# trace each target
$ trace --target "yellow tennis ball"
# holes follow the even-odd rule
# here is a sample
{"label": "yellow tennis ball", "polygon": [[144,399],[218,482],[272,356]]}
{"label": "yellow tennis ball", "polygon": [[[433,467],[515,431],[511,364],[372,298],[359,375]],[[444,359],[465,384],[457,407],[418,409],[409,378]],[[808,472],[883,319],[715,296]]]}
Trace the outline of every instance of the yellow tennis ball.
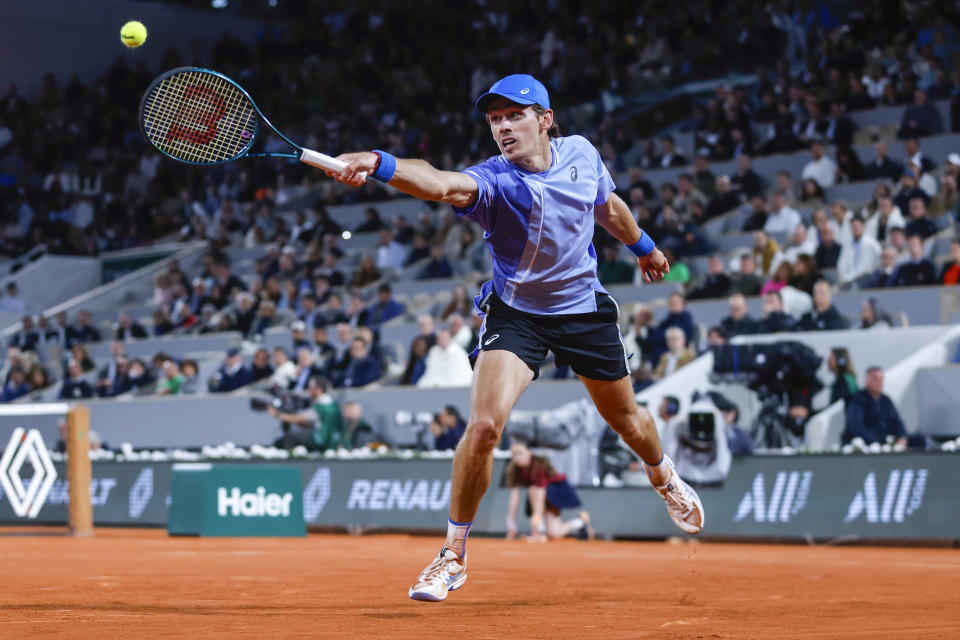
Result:
{"label": "yellow tennis ball", "polygon": [[130,48],[136,48],[143,44],[147,37],[147,31],[145,26],[139,21],[128,21],[121,29],[120,35],[122,43]]}

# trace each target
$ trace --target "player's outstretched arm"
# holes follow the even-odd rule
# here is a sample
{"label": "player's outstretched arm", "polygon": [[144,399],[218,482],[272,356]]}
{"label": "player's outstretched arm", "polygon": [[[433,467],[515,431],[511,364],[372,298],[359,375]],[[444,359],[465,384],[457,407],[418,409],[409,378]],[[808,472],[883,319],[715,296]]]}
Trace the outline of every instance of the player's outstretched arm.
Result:
{"label": "player's outstretched arm", "polygon": [[[417,159],[396,159],[388,154],[380,154],[373,152],[360,152],[340,155],[338,159],[347,163],[347,167],[338,172],[327,171],[328,175],[345,184],[356,187],[362,186],[368,177],[377,177],[403,192],[420,199],[431,201],[441,201],[457,207],[467,207],[473,204],[478,194],[478,186],[473,178],[464,173],[438,170],[425,161]],[[381,166],[383,162],[396,163],[390,170]]]}
{"label": "player's outstretched arm", "polygon": [[640,229],[629,208],[623,200],[615,194],[611,194],[606,202],[595,206],[595,220],[599,224],[618,240],[626,245],[637,257],[638,264],[642,271],[643,277],[646,282],[662,279],[669,270],[669,266],[666,259],[661,251],[655,247],[652,239]]}

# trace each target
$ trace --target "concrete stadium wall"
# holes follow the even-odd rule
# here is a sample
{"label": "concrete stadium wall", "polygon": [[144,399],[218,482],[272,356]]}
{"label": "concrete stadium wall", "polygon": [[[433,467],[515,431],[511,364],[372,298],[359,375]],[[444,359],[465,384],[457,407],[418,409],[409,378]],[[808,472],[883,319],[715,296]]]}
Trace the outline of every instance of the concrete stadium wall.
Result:
{"label": "concrete stadium wall", "polygon": [[[99,258],[46,255],[11,276],[6,280],[16,282],[20,290],[21,296],[27,301],[27,312],[31,314],[39,313],[82,292],[91,290],[101,284],[101,262]],[[0,323],[1,330],[13,323]],[[21,318],[15,318],[18,323]]]}

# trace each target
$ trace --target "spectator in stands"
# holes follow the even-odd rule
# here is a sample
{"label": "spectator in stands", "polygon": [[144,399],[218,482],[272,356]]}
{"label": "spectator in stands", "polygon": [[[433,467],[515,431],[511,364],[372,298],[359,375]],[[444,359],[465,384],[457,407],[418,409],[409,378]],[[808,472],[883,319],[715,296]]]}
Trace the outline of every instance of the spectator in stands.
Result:
{"label": "spectator in stands", "polygon": [[706,219],[712,219],[737,208],[740,204],[740,197],[738,193],[733,190],[733,184],[729,177],[725,176],[716,177],[714,194],[710,198],[707,203],[705,211],[705,215]]}
{"label": "spectator in stands", "polygon": [[729,315],[721,320],[720,328],[727,339],[740,335],[753,333],[755,329],[755,320],[749,315],[747,303],[745,297],[739,293],[734,293],[728,299]]}
{"label": "spectator in stands", "polygon": [[362,387],[372,383],[379,379],[382,374],[381,364],[371,353],[371,344],[363,338],[358,336],[353,339],[350,349],[350,358],[343,373],[342,386],[349,388]]}
{"label": "spectator in stands", "polygon": [[687,339],[682,329],[677,326],[671,326],[665,331],[667,350],[661,357],[652,377],[657,380],[667,377],[693,360],[697,357],[695,351],[687,346]]}
{"label": "spectator in stands", "polygon": [[745,296],[754,296],[759,294],[764,283],[763,279],[756,271],[756,260],[751,252],[744,252],[740,257],[740,272],[734,280],[731,291],[739,293]]}
{"label": "spectator in stands", "polygon": [[183,377],[180,372],[180,368],[174,360],[165,360],[161,366],[162,378],[158,383],[156,391],[159,395],[177,395],[180,391],[183,381]]}
{"label": "spectator in stands", "polygon": [[35,325],[33,317],[25,314],[21,320],[21,329],[10,339],[10,345],[16,346],[25,351],[35,351],[41,338],[41,333]]}
{"label": "spectator in stands", "polygon": [[908,235],[907,244],[910,257],[908,261],[900,264],[893,278],[892,286],[919,286],[937,284],[934,266],[924,255],[923,241],[919,235]]}
{"label": "spectator in stands", "polygon": [[361,288],[379,280],[383,276],[375,263],[374,258],[370,255],[365,255],[361,260],[360,264],[351,281],[351,286],[357,288]]}
{"label": "spectator in stands", "polygon": [[[316,354],[309,347],[302,347],[296,350],[296,370],[289,388],[294,391],[303,391],[307,390],[310,378],[316,375],[321,375],[325,372],[318,364]],[[342,372],[349,359],[349,348],[348,346],[343,358],[342,365],[329,361],[326,370],[336,384],[342,376]],[[349,334],[349,327],[346,328]]]}
{"label": "spectator in stands", "polygon": [[379,212],[376,208],[371,206],[366,208],[364,211],[364,221],[354,229],[354,233],[370,233],[379,231],[385,228],[385,225],[380,217]]}
{"label": "spectator in stands", "polygon": [[329,392],[330,382],[321,376],[311,376],[306,387],[311,401],[310,407],[296,414],[282,412],[272,405],[268,405],[267,410],[268,414],[280,420],[283,425],[284,434],[273,444],[279,448],[292,449],[300,445],[312,451],[325,451],[337,448],[342,441],[343,431],[342,417],[339,404]]}
{"label": "spectator in stands", "polygon": [[707,273],[697,286],[686,296],[691,299],[724,298],[728,293],[732,285],[732,279],[726,274],[724,264],[722,258],[718,255],[713,255],[708,259]]}
{"label": "spectator in stands", "polygon": [[918,137],[908,137],[903,141],[904,149],[906,153],[906,162],[916,164],[925,172],[929,172],[936,168],[937,164],[923,153]]}
{"label": "spectator in stands", "polygon": [[893,250],[896,257],[896,263],[900,264],[909,260],[909,254],[906,237],[905,229],[902,227],[895,226],[890,228],[889,233],[889,239],[887,245]]}
{"label": "spectator in stands", "polygon": [[430,257],[430,248],[426,236],[422,233],[416,232],[413,237],[413,245],[406,257],[403,266],[405,267]]}
{"label": "spectator in stands", "polygon": [[200,392],[198,372],[199,374],[199,366],[196,360],[189,358],[182,360],[180,368],[180,372],[182,380],[180,384],[179,395],[194,395]]}
{"label": "spectator in stands", "polygon": [[395,241],[393,232],[388,229],[381,229],[379,233],[379,241],[377,246],[376,261],[376,265],[380,270],[389,269],[400,269],[403,265],[407,252],[401,244]]}
{"label": "spectator in stands", "polygon": [[356,401],[348,400],[342,404],[342,412],[343,434],[340,446],[349,450],[357,449],[376,443],[378,437],[372,426],[363,416],[362,405]]}
{"label": "spectator in stands", "polygon": [[784,306],[782,296],[779,290],[767,292],[763,297],[763,307],[764,315],[760,319],[755,321],[752,333],[777,333],[795,330],[797,322],[794,318],[784,312]]}
{"label": "spectator in stands", "polygon": [[812,178],[807,178],[801,181],[801,192],[799,202],[806,208],[817,208],[822,207],[825,203],[825,196],[823,190],[817,182]]}
{"label": "spectator in stands", "polygon": [[597,271],[600,282],[605,285],[632,283],[634,276],[634,265],[624,260],[619,257],[620,249],[620,245],[608,244],[603,247],[603,258],[600,262]]}
{"label": "spectator in stands", "polygon": [[260,303],[246,335],[246,339],[257,340],[262,339],[266,331],[277,322],[276,305],[271,299],[263,299]]}
{"label": "spectator in stands", "polygon": [[826,140],[840,148],[846,147],[849,148],[852,144],[856,126],[852,120],[845,113],[845,105],[841,102],[837,101],[830,104],[830,113],[827,119],[828,125],[824,133],[824,137]]}
{"label": "spectator in stands", "polygon": [[91,371],[95,368],[95,364],[85,346],[77,344],[70,349],[71,357],[79,363],[82,371],[85,372]]}
{"label": "spectator in stands", "polygon": [[426,365],[426,358],[430,347],[427,339],[423,336],[416,336],[411,343],[407,362],[403,373],[400,380],[400,384],[405,385],[416,385],[423,375]]}
{"label": "spectator in stands", "polygon": [[827,189],[835,185],[837,167],[833,160],[824,154],[824,150],[822,142],[818,141],[813,141],[810,145],[810,149],[813,159],[805,165],[801,174],[801,178],[813,178],[823,189]]}
{"label": "spectator in stands", "polygon": [[887,143],[883,140],[877,140],[874,144],[875,159],[865,166],[865,175],[867,179],[874,180],[886,179],[895,182],[902,176],[903,166],[889,158]]}
{"label": "spectator in stands", "polygon": [[882,248],[880,256],[880,265],[870,275],[865,281],[863,286],[866,288],[877,288],[893,286],[897,268],[897,255],[894,249],[890,246]]}
{"label": "spectator in stands", "polygon": [[892,318],[879,307],[876,299],[872,297],[864,300],[861,305],[861,321],[859,327],[861,329],[885,329],[890,328],[893,324]]}
{"label": "spectator in stands", "polygon": [[668,134],[664,134],[659,139],[661,154],[657,159],[657,163],[661,168],[680,167],[686,166],[688,163],[687,159],[675,148],[675,143],[673,137]]}
{"label": "spectator in stands", "polygon": [[101,340],[101,335],[99,330],[92,326],[91,321],[91,316],[89,311],[82,309],[76,313],[74,320],[75,324],[67,330],[67,347],[71,347],[75,344],[90,342],[97,342]]}
{"label": "spectator in stands", "polygon": [[122,311],[119,315],[118,323],[115,330],[115,339],[121,341],[129,341],[133,339],[141,339],[149,337],[146,331],[141,324],[135,322],[130,314]]}
{"label": "spectator in stands", "polygon": [[468,317],[473,313],[474,305],[473,299],[468,293],[466,287],[462,284],[458,284],[454,287],[452,299],[441,310],[439,316],[440,320],[446,320],[450,314],[456,313],[464,317]]}
{"label": "spectator in stands", "polygon": [[773,194],[771,201],[771,212],[763,226],[763,230],[769,233],[778,232],[791,233],[797,225],[802,223],[802,219],[798,211],[787,205],[785,192],[781,189],[777,189]]}
{"label": "spectator in stands", "polygon": [[783,253],[783,260],[787,263],[794,264],[798,259],[800,255],[814,256],[817,245],[816,239],[808,233],[807,227],[801,223],[792,232],[787,246]]}
{"label": "spectator in stands", "polygon": [[299,372],[296,363],[289,359],[287,352],[281,347],[274,347],[271,359],[273,367],[273,372],[270,377],[269,382],[270,386],[281,389],[289,389],[297,377]]}
{"label": "spectator in stands", "polygon": [[679,292],[672,292],[668,298],[668,313],[660,322],[657,326],[657,330],[660,335],[665,335],[667,330],[671,327],[678,327],[683,331],[686,343],[692,343],[696,335],[696,325],[692,315],[686,308],[686,303],[683,294]]}
{"label": "spectator in stands", "polygon": [[369,325],[376,328],[388,321],[405,313],[405,306],[392,298],[392,289],[388,283],[383,283],[378,287],[377,300],[368,310],[366,319]]}
{"label": "spectator in stands", "polygon": [[850,324],[848,320],[842,316],[833,304],[832,297],[832,292],[828,281],[821,279],[813,287],[813,298],[814,308],[802,316],[796,329],[803,331],[843,330],[849,328]]}
{"label": "spectator in stands", "polygon": [[443,245],[438,243],[431,246],[430,251],[430,258],[419,274],[419,279],[423,280],[428,279],[436,279],[449,278],[453,276],[453,269],[449,261],[443,252]]}
{"label": "spectator in stands", "polygon": [[940,134],[944,129],[942,119],[935,105],[929,101],[926,91],[918,88],[914,93],[913,104],[905,109],[901,119],[900,126],[897,132],[897,137],[901,139]]}
{"label": "spectator in stands", "polygon": [[828,368],[834,376],[830,389],[830,405],[839,400],[843,400],[845,405],[849,398],[859,390],[855,371],[848,350],[843,347],[835,347],[830,350],[827,364]]}
{"label": "spectator in stands", "polygon": [[468,354],[472,352],[472,347],[476,342],[477,338],[471,329],[464,321],[463,317],[458,314],[454,313],[448,316],[448,323],[449,331],[454,342],[462,347]]}
{"label": "spectator in stands", "polygon": [[940,283],[946,285],[956,285],[960,280],[960,237],[954,237],[950,243],[950,260],[944,264],[939,279]]}
{"label": "spectator in stands", "polygon": [[837,265],[839,284],[851,283],[873,272],[880,264],[881,246],[877,240],[865,233],[865,223],[861,215],[857,214],[851,218],[851,241],[842,247]]}
{"label": "spectator in stands", "polygon": [[0,311],[22,315],[26,313],[26,301],[20,296],[17,283],[14,281],[9,281],[6,286],[6,294],[0,301]]}
{"label": "spectator in stands", "polygon": [[846,427],[842,435],[842,440],[845,444],[856,438],[860,438],[868,445],[876,442],[884,445],[889,439],[893,439],[896,445],[902,447],[907,445],[907,433],[897,410],[890,397],[883,393],[884,373],[880,366],[872,366],[867,369],[865,388],[854,393],[848,400],[846,406]]}
{"label": "spectator in stands", "polygon": [[820,230],[820,242],[814,256],[817,268],[822,269],[836,268],[838,263],[842,246],[835,241],[835,233],[832,226],[828,225]]}
{"label": "spectator in stands", "polygon": [[866,178],[866,174],[858,155],[851,147],[839,147],[836,152],[837,162],[837,168],[836,179],[837,183],[849,183],[862,181]]}
{"label": "spectator in stands", "polygon": [[272,376],[273,370],[270,360],[270,355],[266,348],[260,347],[254,354],[249,365],[251,382],[256,382]]}
{"label": "spectator in stands", "polygon": [[90,398],[94,395],[92,386],[83,377],[83,372],[80,363],[71,358],[68,363],[67,370],[67,374],[61,388],[59,396],[60,399],[74,400],[82,398]]}
{"label": "spectator in stands", "polygon": [[[470,386],[472,379],[472,370],[467,354],[462,347],[453,341],[448,329],[441,329],[436,332],[436,344],[430,348],[426,358],[424,372],[416,384],[421,388],[456,387]],[[489,340],[493,336],[482,336]]]}
{"label": "spectator in stands", "polygon": [[938,230],[936,224],[928,217],[926,203],[921,197],[914,197],[909,202],[909,219],[905,228],[905,233],[908,238],[912,235],[919,235],[923,240],[937,233]]}
{"label": "spectator in stands", "polygon": [[446,404],[433,418],[430,427],[435,438],[434,445],[435,450],[454,450],[465,432],[466,423],[455,406]]}
{"label": "spectator in stands", "polygon": [[876,210],[865,218],[865,234],[883,243],[888,238],[890,229],[894,227],[906,227],[906,222],[899,208],[895,206],[892,197],[888,194],[877,196],[876,201]]}
{"label": "spectator in stands", "polygon": [[753,232],[753,238],[754,242],[752,250],[755,262],[759,268],[759,275],[766,277],[771,277],[776,271],[783,259],[783,255],[780,250],[778,243],[763,230],[758,230]]}
{"label": "spectator in stands", "polygon": [[925,204],[929,203],[930,199],[929,195],[922,189],[918,186],[919,182],[919,177],[912,168],[906,167],[903,171],[894,196],[894,202],[901,211],[910,211],[910,202],[916,198],[920,198]]}
{"label": "spectator in stands", "polygon": [[760,177],[752,168],[752,161],[750,155],[744,153],[737,156],[737,170],[730,180],[732,184],[734,193],[741,195],[746,199],[750,199],[762,193],[763,185],[763,181]]}
{"label": "spectator in stands", "polygon": [[[629,330],[624,337],[624,345],[631,364],[637,365],[643,362],[652,362],[656,351],[663,351],[659,344],[661,340],[659,333],[653,324],[653,316],[648,306],[639,302],[634,308],[634,313]],[[659,357],[655,360],[659,362]]]}
{"label": "spectator in stands", "polygon": [[22,368],[17,366],[10,368],[6,382],[3,388],[2,398],[0,401],[5,402],[11,402],[32,392],[30,386],[26,381],[26,375]]}
{"label": "spectator in stands", "polygon": [[225,362],[209,382],[210,391],[217,393],[224,393],[233,391],[252,382],[250,370],[244,367],[242,355],[239,348],[232,348],[227,350]]}
{"label": "spectator in stands", "polygon": [[724,425],[724,430],[730,452],[734,458],[753,454],[754,450],[753,440],[743,429],[739,427],[739,420],[740,416],[739,409],[734,403],[729,403],[723,406],[718,406],[722,414]]}
{"label": "spectator in stands", "polygon": [[769,216],[765,199],[760,195],[754,195],[750,200],[749,208],[747,212],[748,214],[741,227],[741,232],[749,232],[764,228]]}

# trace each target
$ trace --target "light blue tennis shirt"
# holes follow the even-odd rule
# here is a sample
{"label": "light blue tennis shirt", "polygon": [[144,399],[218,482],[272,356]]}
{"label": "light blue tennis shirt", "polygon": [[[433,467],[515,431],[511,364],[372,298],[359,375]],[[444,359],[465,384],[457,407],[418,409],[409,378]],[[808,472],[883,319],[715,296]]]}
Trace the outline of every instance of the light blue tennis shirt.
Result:
{"label": "light blue tennis shirt", "polygon": [[518,310],[538,314],[570,314],[596,311],[595,292],[605,292],[597,277],[597,257],[592,244],[594,228],[594,206],[607,202],[615,186],[598,152],[590,142],[579,135],[550,139],[554,159],[549,169],[533,174],[512,164],[501,155],[463,170],[477,181],[479,189],[477,200],[472,206],[463,209],[454,207],[455,212],[476,222],[481,226],[493,257],[493,279],[483,285],[479,299],[486,297],[491,286],[505,303]]}

